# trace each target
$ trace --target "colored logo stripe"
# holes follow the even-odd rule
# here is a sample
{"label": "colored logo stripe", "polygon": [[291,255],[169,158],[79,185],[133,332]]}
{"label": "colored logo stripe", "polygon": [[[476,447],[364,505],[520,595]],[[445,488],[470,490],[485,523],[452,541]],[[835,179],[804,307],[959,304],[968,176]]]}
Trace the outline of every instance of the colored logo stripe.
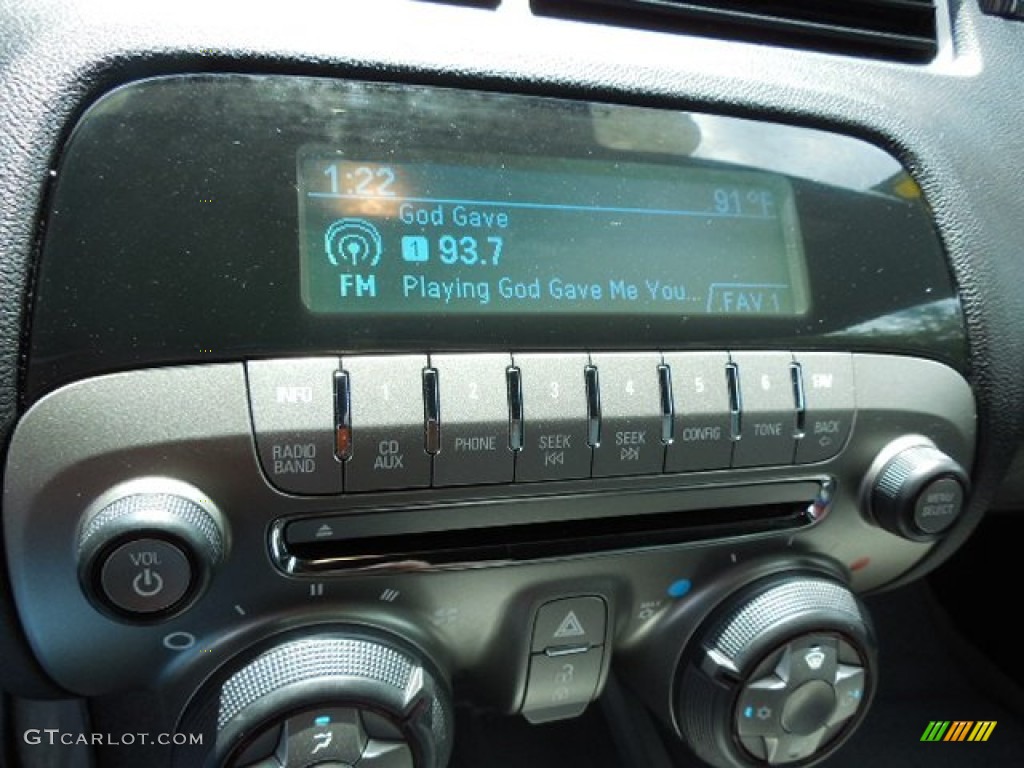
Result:
{"label": "colored logo stripe", "polygon": [[963,741],[970,729],[974,725],[973,721],[954,721],[951,726],[944,740],[945,741]]}
{"label": "colored logo stripe", "polygon": [[996,721],[979,721],[968,738],[969,741],[977,741],[982,742],[988,740],[996,725]]}
{"label": "colored logo stripe", "polygon": [[920,739],[923,742],[961,742],[965,741],[982,742],[988,740],[998,721],[930,721]]}

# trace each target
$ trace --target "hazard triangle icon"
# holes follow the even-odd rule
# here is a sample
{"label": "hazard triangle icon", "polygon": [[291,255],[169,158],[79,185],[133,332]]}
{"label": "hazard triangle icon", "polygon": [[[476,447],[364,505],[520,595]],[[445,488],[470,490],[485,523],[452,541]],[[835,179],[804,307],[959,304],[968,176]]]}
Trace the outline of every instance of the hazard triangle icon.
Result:
{"label": "hazard triangle icon", "polygon": [[560,639],[584,636],[586,632],[574,611],[569,611],[552,637]]}

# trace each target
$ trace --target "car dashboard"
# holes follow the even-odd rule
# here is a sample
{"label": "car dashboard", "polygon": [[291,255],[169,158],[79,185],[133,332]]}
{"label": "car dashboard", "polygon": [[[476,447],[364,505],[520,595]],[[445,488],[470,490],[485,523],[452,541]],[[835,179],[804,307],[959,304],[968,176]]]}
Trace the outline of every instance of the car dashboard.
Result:
{"label": "car dashboard", "polygon": [[1024,745],[1009,619],[974,609],[978,593],[1010,577],[1021,485],[1022,383],[1019,193],[1024,168],[1015,85],[1024,54],[1024,12],[1017,3],[895,0],[806,8],[786,3],[507,0],[486,2],[361,1],[283,6],[13,2],[0,5],[0,427],[3,439],[0,642],[4,756],[15,766],[218,768],[711,765],[914,764],[947,743],[936,764],[1014,764]]}

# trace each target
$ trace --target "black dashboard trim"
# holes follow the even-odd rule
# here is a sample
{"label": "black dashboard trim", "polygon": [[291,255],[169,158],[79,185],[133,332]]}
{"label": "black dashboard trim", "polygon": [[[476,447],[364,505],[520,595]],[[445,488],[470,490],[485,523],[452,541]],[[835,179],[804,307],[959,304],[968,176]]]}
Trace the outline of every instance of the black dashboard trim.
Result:
{"label": "black dashboard trim", "polygon": [[[916,578],[951,555],[981,518],[1024,434],[1024,335],[1019,332],[1024,296],[1015,286],[1024,239],[1015,217],[1004,214],[1019,204],[1015,192],[1024,186],[1024,165],[1012,161],[1021,151],[1018,128],[1024,120],[1024,104],[1008,98],[1024,65],[1024,28],[983,16],[973,3],[954,3],[958,51],[951,66],[917,69],[751,46],[673,39],[679,57],[669,61],[667,46],[656,33],[585,31],[571,24],[525,20],[505,27],[501,18],[473,26],[495,49],[483,59],[479,47],[461,46],[440,26],[432,51],[411,53],[400,36],[374,53],[357,37],[343,50],[286,16],[288,9],[255,11],[228,27],[196,25],[186,6],[155,9],[156,22],[114,18],[102,4],[77,3],[72,13],[64,6],[10,1],[0,8],[0,105],[0,253],[0,291],[23,302],[0,310],[0,432],[6,447],[19,407],[19,369],[23,358],[24,306],[31,296],[31,272],[51,168],[67,126],[95,96],[120,83],[148,75],[201,70],[285,72],[412,81],[700,109],[747,116],[760,115],[818,127],[836,128],[875,141],[900,156],[919,180],[932,207],[960,289],[971,342],[970,376],[980,404],[980,439],[973,477],[976,489],[965,526],[938,546],[926,565],[904,578]],[[0,577],[0,653],[7,661],[2,672],[4,687],[27,695],[50,696],[60,693],[42,677],[20,632],[5,577]],[[387,9],[355,14],[351,28],[369,30]],[[554,54],[544,47],[554,34],[564,38],[565,49]],[[423,11],[409,11],[410,27],[424,20]],[[259,31],[276,28],[275,43]],[[622,43],[619,54],[608,46],[611,41]]]}

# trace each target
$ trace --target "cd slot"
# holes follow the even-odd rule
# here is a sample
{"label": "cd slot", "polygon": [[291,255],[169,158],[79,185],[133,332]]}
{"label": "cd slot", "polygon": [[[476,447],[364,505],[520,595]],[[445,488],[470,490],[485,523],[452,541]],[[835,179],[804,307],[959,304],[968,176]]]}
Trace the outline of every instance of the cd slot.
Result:
{"label": "cd slot", "polygon": [[272,535],[272,550],[279,567],[290,573],[383,569],[409,570],[534,561],[667,546],[753,534],[796,530],[814,523],[813,500],[800,503],[783,503],[585,519],[575,519],[473,528],[394,533],[330,540],[296,534],[297,526],[309,531],[311,522],[324,532],[346,526],[345,517],[332,517],[275,526]]}

